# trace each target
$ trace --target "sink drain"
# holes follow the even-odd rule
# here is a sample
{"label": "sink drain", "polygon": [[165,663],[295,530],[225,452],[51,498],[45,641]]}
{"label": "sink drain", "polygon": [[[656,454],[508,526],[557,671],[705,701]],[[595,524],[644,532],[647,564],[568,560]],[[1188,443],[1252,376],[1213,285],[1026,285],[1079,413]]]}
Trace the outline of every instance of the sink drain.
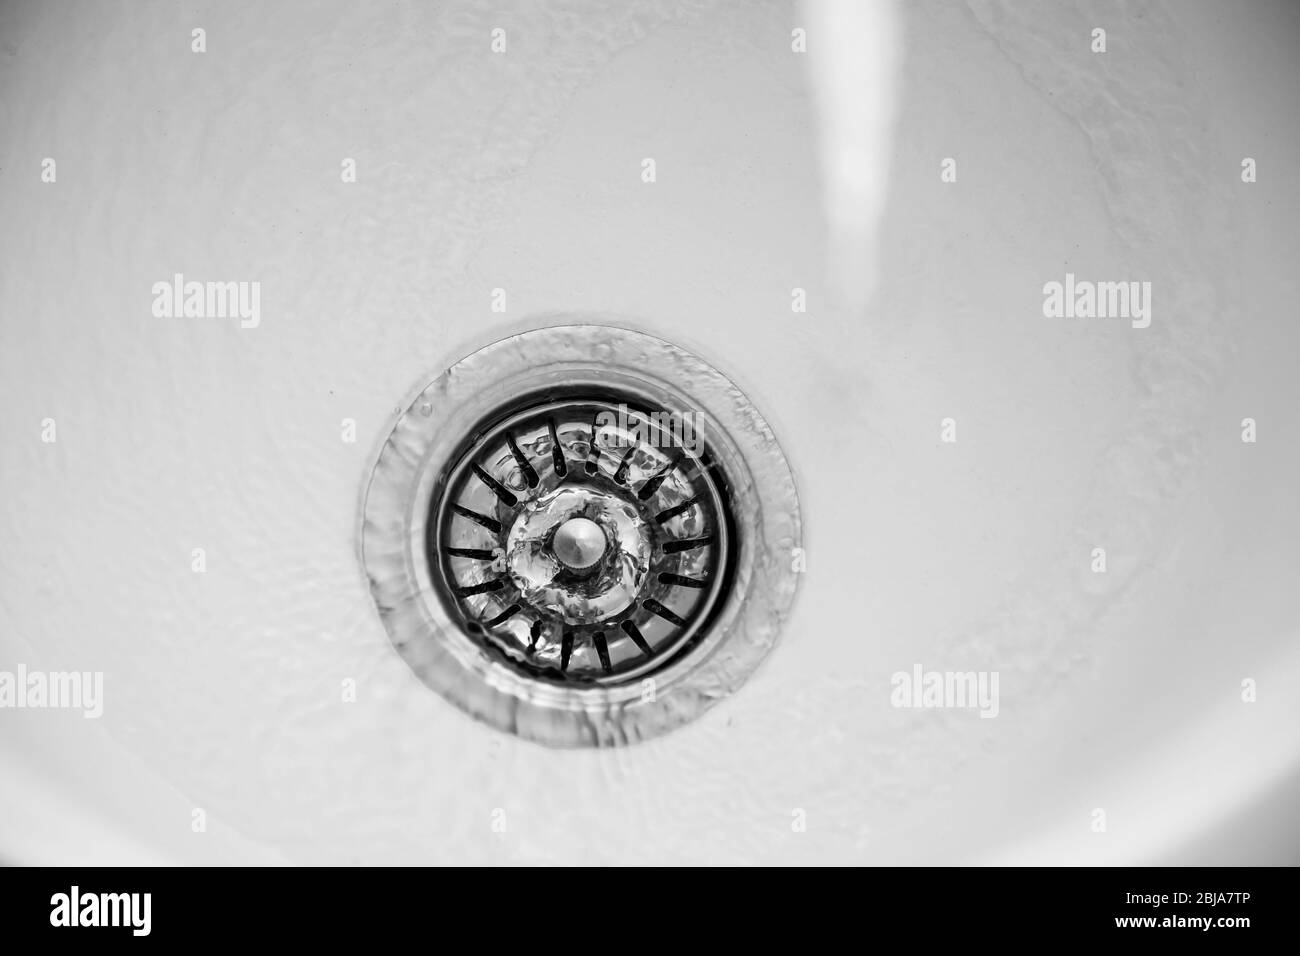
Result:
{"label": "sink drain", "polygon": [[708,625],[710,614],[730,583],[730,549],[735,534],[724,475],[703,444],[689,449],[683,436],[700,434],[697,426],[671,427],[692,413],[640,406],[636,395],[577,393],[561,398],[553,392],[503,408],[496,422],[468,439],[448,476],[435,487],[429,518],[429,562],[438,569],[433,580],[451,615],[511,665],[540,679],[566,683],[613,683],[646,674],[687,647]]}
{"label": "sink drain", "polygon": [[799,543],[799,512],[791,472],[765,423],[741,393],[716,370],[673,345],[640,333],[600,326],[568,326],[527,332],[496,343],[462,360],[412,398],[383,445],[366,486],[361,517],[361,554],[374,599],[393,644],[424,682],[479,719],[546,744],[566,746],[624,743],[661,733],[694,717],[739,686],[772,646],[796,590],[790,550]]}

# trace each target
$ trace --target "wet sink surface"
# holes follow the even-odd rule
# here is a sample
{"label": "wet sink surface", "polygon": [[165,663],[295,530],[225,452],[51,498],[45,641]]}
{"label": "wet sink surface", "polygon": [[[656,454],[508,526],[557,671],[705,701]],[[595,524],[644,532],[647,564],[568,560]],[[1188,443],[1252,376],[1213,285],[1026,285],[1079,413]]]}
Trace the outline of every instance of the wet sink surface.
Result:
{"label": "wet sink surface", "polygon": [[[4,440],[0,668],[104,671],[104,714],[0,710],[0,856],[17,861],[484,862],[1296,862],[1300,759],[1297,462],[1294,289],[1297,13],[1279,3],[1221,23],[1211,5],[1069,6],[1048,14],[999,3],[908,5],[888,183],[869,303],[852,309],[833,295],[814,96],[790,37],[799,7],[667,3],[488,16],[467,6],[403,7],[381,20],[351,6],[79,9],[75,18],[35,4],[1,11],[0,440]],[[466,354],[557,312],[598,314],[680,344],[730,376],[772,424],[799,482],[808,566],[782,641],[742,692],[665,738],[614,751],[553,752],[478,725],[425,688],[393,651],[368,597],[354,540],[360,486],[404,396]],[[1043,286],[1066,276],[1152,282],[1152,324],[1043,317]],[[923,667],[1000,672],[1000,714],[891,707],[891,675]],[[260,320],[155,317],[152,286],[175,276],[261,283]],[[1109,30],[1105,58],[1087,50],[1093,26]],[[1259,182],[1240,182],[1245,156],[1259,160]],[[957,158],[957,182],[939,181],[943,158]],[[41,182],[42,158],[57,159],[57,182]],[[207,52],[189,51],[194,27],[206,29]],[[1106,574],[1090,570],[1094,547],[1107,549]],[[1245,417],[1258,422],[1258,442],[1240,440]],[[1241,702],[1242,680],[1257,681],[1257,702]],[[507,30],[506,53],[489,48],[496,26]]]}

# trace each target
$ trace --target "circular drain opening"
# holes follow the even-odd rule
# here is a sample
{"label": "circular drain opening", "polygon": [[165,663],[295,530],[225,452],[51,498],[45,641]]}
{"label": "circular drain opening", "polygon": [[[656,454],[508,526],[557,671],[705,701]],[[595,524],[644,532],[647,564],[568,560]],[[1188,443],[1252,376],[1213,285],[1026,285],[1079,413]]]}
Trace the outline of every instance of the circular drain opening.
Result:
{"label": "circular drain opening", "polygon": [[360,555],[380,617],[395,648],[422,681],[469,714],[497,728],[556,747],[619,744],[654,736],[693,719],[740,686],[773,646],[796,591],[793,551],[800,544],[800,516],[792,473],[766,423],[744,395],[718,371],[681,349],[651,336],[606,326],[567,325],[517,334],[467,356],[410,398],[381,447],[363,492],[359,531]]}
{"label": "circular drain opening", "polygon": [[650,407],[633,393],[567,391],[534,396],[511,404],[464,442],[447,477],[435,485],[428,520],[428,555],[434,583],[450,615],[509,666],[539,679],[560,683],[611,683],[642,678],[694,645],[731,584],[736,527],[731,513],[727,478],[705,444],[692,412]]}

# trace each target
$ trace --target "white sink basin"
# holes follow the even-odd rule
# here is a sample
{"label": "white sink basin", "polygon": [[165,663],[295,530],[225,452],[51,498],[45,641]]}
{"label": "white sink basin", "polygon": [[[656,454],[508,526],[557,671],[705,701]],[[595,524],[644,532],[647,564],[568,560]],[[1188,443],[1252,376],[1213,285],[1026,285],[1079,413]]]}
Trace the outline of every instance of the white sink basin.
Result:
{"label": "white sink basin", "polygon": [[[0,520],[0,670],[103,672],[103,710],[0,709],[0,860],[23,863],[1041,863],[1300,863],[1300,548],[1295,242],[1299,10],[1269,2],[1228,18],[1212,3],[1053,7],[983,2],[905,5],[893,124],[866,144],[885,163],[859,219],[825,210],[863,197],[835,192],[828,131],[854,122],[854,97],[832,96],[837,52],[820,19],[790,5],[632,4],[565,14],[529,4],[506,20],[470,6],[371,8],[338,2],[214,7],[199,19],[173,6],[0,9],[0,433],[5,453]],[[394,651],[370,603],[354,538],[360,488],[402,397],[472,350],[560,313],[602,317],[677,342],[729,375],[770,421],[799,480],[808,567],[781,643],[742,691],[673,734],[629,749],[553,751],[478,725],[421,685]],[[892,707],[891,675],[923,669],[999,672],[999,714]],[[1079,280],[1151,282],[1151,322],[1043,316],[1044,284]],[[260,282],[259,319],[155,316],[153,287],[179,273],[192,280]],[[809,25],[807,54],[791,51],[791,30]],[[1107,29],[1107,53],[1091,52],[1093,28]],[[1258,182],[1241,181],[1243,158],[1257,160]]]}

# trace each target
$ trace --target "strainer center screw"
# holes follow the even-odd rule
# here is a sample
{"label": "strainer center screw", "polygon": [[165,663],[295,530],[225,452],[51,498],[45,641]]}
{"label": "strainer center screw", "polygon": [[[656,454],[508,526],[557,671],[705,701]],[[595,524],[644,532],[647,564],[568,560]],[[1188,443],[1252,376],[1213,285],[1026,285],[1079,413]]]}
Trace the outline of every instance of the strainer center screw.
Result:
{"label": "strainer center screw", "polygon": [[590,568],[602,558],[607,548],[607,540],[603,531],[597,523],[585,517],[573,517],[564,522],[556,531],[552,543],[552,550],[558,560],[572,571],[580,571]]}

